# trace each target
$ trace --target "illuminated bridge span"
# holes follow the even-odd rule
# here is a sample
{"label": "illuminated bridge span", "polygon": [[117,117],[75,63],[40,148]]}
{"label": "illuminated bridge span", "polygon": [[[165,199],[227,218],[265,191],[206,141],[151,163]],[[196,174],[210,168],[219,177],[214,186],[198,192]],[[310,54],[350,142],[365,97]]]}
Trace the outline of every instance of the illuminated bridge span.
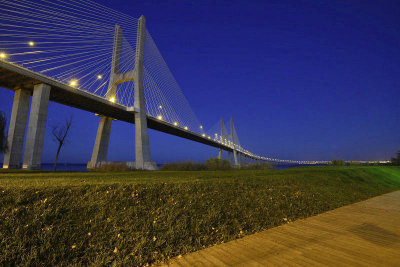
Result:
{"label": "illuminated bridge span", "polygon": [[[4,168],[20,168],[23,154],[22,167],[26,169],[40,169],[49,100],[94,113],[100,117],[100,121],[92,156],[87,168],[94,168],[107,163],[107,154],[112,122],[115,119],[135,124],[135,138],[136,160],[134,167],[140,169],[155,169],[156,165],[151,159],[148,132],[149,128],[198,142],[218,148],[221,159],[223,150],[233,154],[233,164],[238,165],[248,162],[265,162],[295,164],[325,164],[325,161],[299,161],[275,159],[254,154],[242,147],[231,118],[229,132],[222,120],[219,128],[208,130],[198,120],[169,69],[147,29],[144,16],[136,19],[103,6],[91,1],[79,0],[24,0],[14,1],[0,0],[0,86],[15,91],[8,138],[9,149],[4,158]],[[24,154],[23,149],[28,113],[29,117],[28,128]],[[32,95],[32,104],[29,112],[29,103]]]}

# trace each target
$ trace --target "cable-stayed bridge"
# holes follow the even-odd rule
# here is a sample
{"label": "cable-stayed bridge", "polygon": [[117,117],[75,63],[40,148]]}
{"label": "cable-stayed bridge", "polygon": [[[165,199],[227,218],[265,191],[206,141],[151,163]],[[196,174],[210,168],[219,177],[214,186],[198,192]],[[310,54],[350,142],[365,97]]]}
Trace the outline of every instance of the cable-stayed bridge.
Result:
{"label": "cable-stayed bridge", "polygon": [[[171,72],[147,29],[144,15],[137,19],[90,1],[78,0],[18,0],[0,0],[0,86],[15,91],[8,138],[9,148],[5,155],[3,168],[20,168],[23,156],[22,167],[28,169],[40,168],[49,100],[94,113],[100,117],[100,121],[91,159],[87,168],[94,168],[107,163],[107,157],[112,121],[119,120],[135,124],[135,139],[136,161],[133,167],[140,169],[155,169],[156,165],[151,159],[148,132],[149,128],[198,142],[218,148],[220,159],[224,150],[233,154],[233,164],[238,165],[250,162],[264,162],[294,164],[325,164],[327,161],[303,161],[275,159],[255,154],[245,149],[241,144],[232,118],[228,130],[222,119],[217,127],[208,128],[200,123]],[[27,137],[24,138],[29,114]]]}

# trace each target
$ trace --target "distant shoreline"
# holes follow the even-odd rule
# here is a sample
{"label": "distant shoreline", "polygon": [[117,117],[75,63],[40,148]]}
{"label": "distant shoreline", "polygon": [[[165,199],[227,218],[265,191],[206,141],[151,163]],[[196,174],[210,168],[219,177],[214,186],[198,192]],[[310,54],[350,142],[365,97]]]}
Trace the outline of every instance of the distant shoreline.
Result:
{"label": "distant shoreline", "polygon": [[[79,172],[83,172],[88,171],[87,168],[87,164],[85,163],[58,163],[57,166],[57,171],[66,171]],[[42,163],[41,166],[41,170],[46,171],[53,171],[54,165],[54,163]],[[277,169],[286,169],[296,167],[300,167],[305,166],[307,165],[275,165],[274,168]],[[161,163],[163,164],[157,164],[158,166],[159,167],[165,163]],[[4,165],[0,162],[0,166]]]}

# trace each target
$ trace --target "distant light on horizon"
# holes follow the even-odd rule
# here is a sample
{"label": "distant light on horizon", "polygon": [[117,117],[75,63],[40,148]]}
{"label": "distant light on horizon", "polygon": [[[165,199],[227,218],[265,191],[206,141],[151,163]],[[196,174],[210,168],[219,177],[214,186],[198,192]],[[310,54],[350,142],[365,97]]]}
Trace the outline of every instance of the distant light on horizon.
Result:
{"label": "distant light on horizon", "polygon": [[33,41],[31,41],[27,44],[29,44],[29,46],[33,47],[35,44]]}

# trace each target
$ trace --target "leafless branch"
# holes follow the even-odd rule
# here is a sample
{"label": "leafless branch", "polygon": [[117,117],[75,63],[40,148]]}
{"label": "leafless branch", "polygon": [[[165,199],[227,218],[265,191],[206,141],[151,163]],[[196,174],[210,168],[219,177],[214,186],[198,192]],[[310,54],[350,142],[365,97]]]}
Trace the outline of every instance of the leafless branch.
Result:
{"label": "leafless branch", "polygon": [[52,132],[53,135],[55,139],[58,143],[58,148],[54,165],[54,171],[56,171],[57,164],[59,156],[60,151],[63,145],[65,144],[68,133],[72,124],[72,116],[69,116],[71,117],[65,119],[65,122],[63,126],[57,126],[53,127]]}

